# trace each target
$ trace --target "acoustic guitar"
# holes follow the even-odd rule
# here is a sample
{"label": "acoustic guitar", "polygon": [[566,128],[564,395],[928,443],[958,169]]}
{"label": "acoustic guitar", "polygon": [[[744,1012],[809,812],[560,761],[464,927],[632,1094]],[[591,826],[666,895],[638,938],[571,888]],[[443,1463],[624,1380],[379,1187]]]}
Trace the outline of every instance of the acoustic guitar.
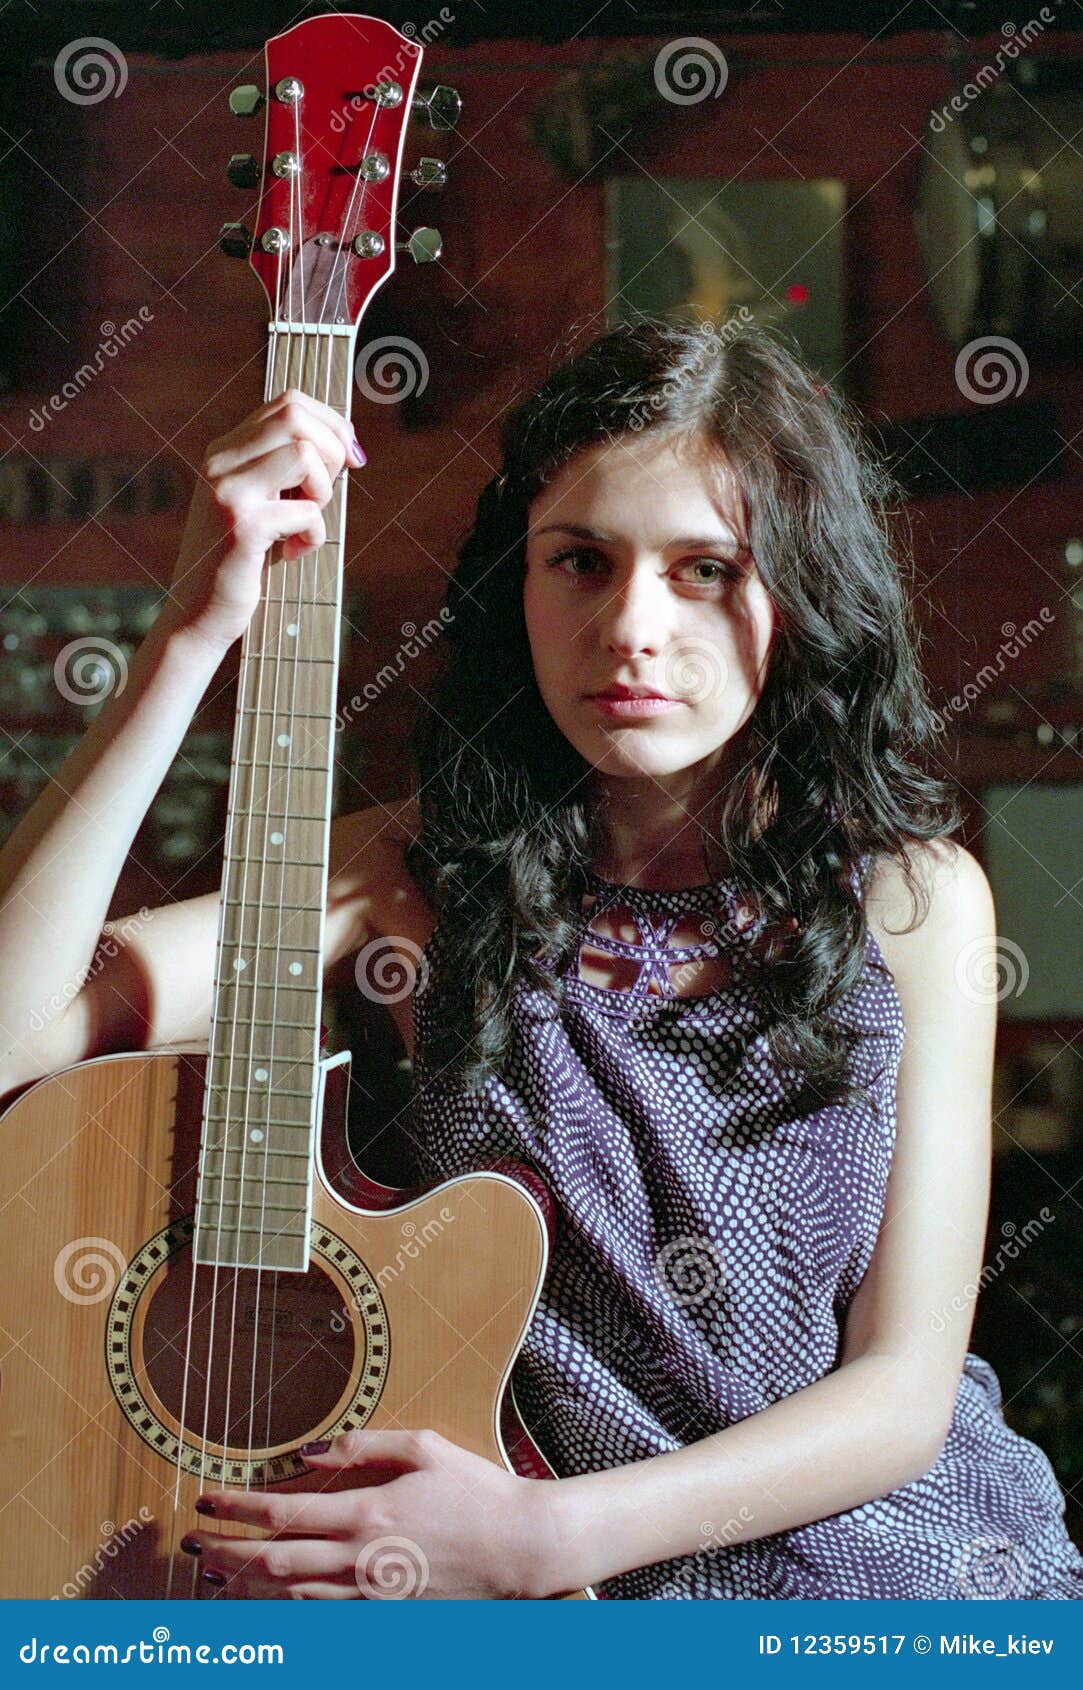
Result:
{"label": "acoustic guitar", "polygon": [[[0,1226],[0,1513],[0,1597],[214,1599],[179,1540],[202,1522],[192,1506],[202,1488],[344,1489],[350,1479],[306,1467],[299,1445],[355,1427],[429,1428],[527,1478],[554,1477],[516,1410],[509,1377],[541,1290],[552,1224],[552,1198],[527,1166],[505,1161],[413,1194],[365,1177],[345,1140],[349,1054],[327,1055],[321,1042],[321,1001],[346,489],[342,474],[324,513],[328,542],[294,561],[270,552],[260,601],[241,644],[211,1023],[207,1049],[112,1054],[74,1065],[26,1087],[1,1119],[5,1201]],[[370,299],[395,268],[397,249],[430,260],[441,252],[437,231],[420,228],[399,242],[396,221],[408,119],[450,129],[460,106],[454,89],[417,90],[424,47],[376,17],[340,14],[312,17],[265,44],[265,88],[236,88],[229,100],[237,116],[263,115],[263,152],[233,155],[230,179],[258,195],[252,231],[227,223],[222,248],[249,259],[270,304],[264,396],[298,386],[349,415],[357,329]],[[425,157],[407,176],[422,189],[443,183],[445,164]],[[402,1595],[422,1595],[408,1551],[397,1573]]]}

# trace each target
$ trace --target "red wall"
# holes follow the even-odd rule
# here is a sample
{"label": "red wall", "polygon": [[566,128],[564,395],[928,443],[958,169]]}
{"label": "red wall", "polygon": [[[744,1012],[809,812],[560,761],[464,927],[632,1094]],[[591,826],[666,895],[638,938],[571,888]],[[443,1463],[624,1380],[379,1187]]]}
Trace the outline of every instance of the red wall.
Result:
{"label": "red wall", "polygon": [[[414,127],[413,150],[448,158],[451,184],[443,195],[404,196],[405,225],[434,220],[445,232],[445,262],[417,270],[406,260],[380,295],[426,352],[432,371],[423,427],[404,429],[398,408],[356,398],[354,416],[370,465],[351,479],[348,572],[364,603],[342,696],[347,697],[396,653],[404,620],[420,623],[438,610],[456,544],[492,464],[499,417],[570,335],[604,327],[603,178],[610,169],[702,175],[839,176],[849,182],[850,313],[856,389],[867,410],[880,419],[966,408],[953,378],[954,354],[931,320],[911,221],[925,118],[957,85],[940,58],[941,37],[914,34],[871,43],[856,37],[744,38],[725,45],[731,73],[723,97],[638,120],[612,154],[576,185],[559,176],[534,143],[532,120],[553,101],[560,79],[622,53],[654,58],[661,41],[573,42],[557,49],[516,42],[429,51],[428,74],[462,90],[465,117],[450,137]],[[204,445],[262,398],[264,296],[248,266],[223,259],[215,244],[220,220],[244,215],[246,199],[224,181],[226,158],[256,141],[262,128],[231,117],[225,96],[235,80],[260,80],[262,66],[221,56],[173,63],[132,59],[123,96],[79,109],[58,100],[49,65],[37,69],[29,137],[35,213],[28,235],[38,274],[27,291],[40,315],[40,382],[0,401],[0,441],[8,454],[158,454],[184,478],[193,477]],[[1083,464],[1072,446],[1062,480],[995,494],[946,496],[909,506],[933,693],[953,689],[996,651],[1005,621],[1021,625],[1045,603],[1056,612],[1054,629],[1020,659],[1012,681],[1039,679],[1064,661],[1073,637],[1062,543],[1078,523]],[[184,514],[181,506],[157,517],[104,513],[96,523],[15,527],[0,562],[4,580],[169,580]],[[402,748],[432,658],[424,656],[367,711],[368,764],[344,770],[340,805],[350,810],[403,789]],[[121,323],[145,305],[154,318],[88,390],[37,433],[26,420],[97,342],[103,319]],[[1077,368],[1032,365],[1028,397],[1053,396],[1069,443],[1083,424],[1083,377]],[[965,735],[959,770],[970,787],[989,762],[1003,775],[1011,754]],[[1020,768],[1035,769],[1051,755],[1019,750]],[[1031,50],[1044,55],[1071,48],[1053,37]],[[974,46],[974,65],[987,61],[997,40]]]}

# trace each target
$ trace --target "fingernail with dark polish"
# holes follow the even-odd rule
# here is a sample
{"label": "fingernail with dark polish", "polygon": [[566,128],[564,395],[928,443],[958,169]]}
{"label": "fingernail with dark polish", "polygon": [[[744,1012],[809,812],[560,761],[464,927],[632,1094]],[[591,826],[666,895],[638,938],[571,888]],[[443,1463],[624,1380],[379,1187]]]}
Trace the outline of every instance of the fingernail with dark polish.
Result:
{"label": "fingernail with dark polish", "polygon": [[356,433],[354,433],[352,441],[348,449],[348,453],[351,463],[356,467],[363,467],[367,461],[366,455],[357,438]]}
{"label": "fingernail with dark polish", "polygon": [[215,1586],[221,1586],[226,1582],[225,1575],[217,1571],[208,1569],[202,1573],[203,1580]]}
{"label": "fingernail with dark polish", "polygon": [[326,1452],[330,1447],[330,1439],[324,1438],[305,1443],[300,1446],[300,1454],[305,1455],[318,1455]]}
{"label": "fingernail with dark polish", "polygon": [[212,1500],[200,1498],[194,1503],[195,1511],[205,1515],[213,1515],[215,1511],[215,1506]]}
{"label": "fingernail with dark polish", "polygon": [[184,1552],[193,1555],[197,1555],[201,1553],[202,1547],[198,1540],[190,1536],[186,1536],[181,1540],[180,1547]]}

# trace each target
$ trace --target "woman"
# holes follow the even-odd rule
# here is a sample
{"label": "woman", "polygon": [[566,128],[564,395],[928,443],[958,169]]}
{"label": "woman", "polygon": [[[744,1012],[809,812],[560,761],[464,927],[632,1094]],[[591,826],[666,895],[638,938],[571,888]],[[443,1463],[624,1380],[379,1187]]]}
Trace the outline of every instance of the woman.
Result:
{"label": "woman", "polygon": [[[990,891],[976,860],[943,837],[958,822],[946,788],[917,762],[933,740],[904,597],[882,520],[888,482],[863,452],[848,411],[765,332],[643,324],[599,338],[522,403],[503,429],[503,467],[485,489],[449,589],[448,657],[418,728],[419,802],[393,817],[380,806],[334,824],[326,948],[328,967],[379,933],[417,955],[414,1131],[418,1178],[431,1184],[507,1153],[536,1167],[556,1201],[549,1274],[512,1378],[519,1406],[559,1479],[519,1479],[425,1429],[349,1433],[309,1459],[356,1472],[356,1489],[303,1497],[210,1492],[211,1526],[184,1543],[233,1594],[332,1597],[381,1594],[360,1568],[371,1545],[410,1545],[425,1567],[413,1595],[548,1596],[575,1588],[626,1598],[1080,1597],[1083,1571],[1048,1459],[1005,1425],[995,1373],[966,1349],[970,1320],[936,1318],[977,1272],[985,1232],[995,1002],[968,984],[997,940]],[[262,407],[209,451],[161,635],[86,737],[83,758],[29,814],[0,862],[8,893],[0,935],[24,1004],[92,948],[113,878],[200,690],[253,612],[265,547],[319,543],[321,507],[350,450],[349,430],[318,401],[293,393]],[[89,978],[58,1027],[9,1051],[4,1089],[80,1056],[206,1034],[217,898],[155,911],[109,965]],[[67,955],[39,956],[28,890],[68,900]],[[87,814],[111,845],[91,866],[75,842]],[[234,1519],[271,1528],[272,1548],[227,1535]],[[603,699],[613,687],[665,695],[652,706]]]}

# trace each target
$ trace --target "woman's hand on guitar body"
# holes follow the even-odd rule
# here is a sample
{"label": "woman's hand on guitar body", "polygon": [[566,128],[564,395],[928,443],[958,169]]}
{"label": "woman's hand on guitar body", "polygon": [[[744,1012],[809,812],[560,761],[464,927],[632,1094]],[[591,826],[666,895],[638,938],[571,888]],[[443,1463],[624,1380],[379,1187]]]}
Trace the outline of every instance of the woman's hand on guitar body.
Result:
{"label": "woman's hand on guitar body", "polygon": [[[499,1599],[548,1597],[559,1592],[559,1544],[548,1495],[561,1481],[524,1479],[430,1431],[361,1430],[339,1434],[323,1454],[301,1448],[307,1462],[329,1475],[348,1469],[356,1473],[356,1487],[314,1493],[232,1490],[203,1492],[227,1532],[202,1529],[185,1537],[181,1547],[200,1556],[201,1569],[221,1576],[208,1581],[228,1597],[266,1599]],[[269,1529],[275,1535],[265,1541],[227,1535],[231,1521]]]}
{"label": "woman's hand on guitar body", "polygon": [[190,506],[166,614],[176,624],[199,632],[223,651],[244,633],[259,600],[263,568],[270,546],[281,540],[283,558],[292,559],[323,544],[327,537],[322,511],[332,496],[333,483],[345,466],[360,467],[365,459],[350,423],[323,402],[297,389],[290,389],[250,413],[238,426],[208,445]]}

